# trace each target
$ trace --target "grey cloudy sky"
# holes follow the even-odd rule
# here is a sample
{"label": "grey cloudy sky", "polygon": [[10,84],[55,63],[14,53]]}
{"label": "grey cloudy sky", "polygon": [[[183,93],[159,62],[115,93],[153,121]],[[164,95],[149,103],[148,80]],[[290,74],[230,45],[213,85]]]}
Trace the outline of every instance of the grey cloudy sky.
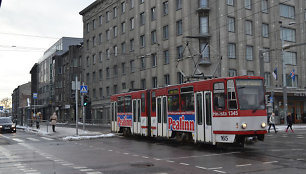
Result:
{"label": "grey cloudy sky", "polygon": [[79,12],[96,0],[2,0],[2,4],[0,10],[0,91],[0,100],[6,97],[10,97],[14,89],[20,85],[27,83],[31,80],[29,73],[32,67],[42,56],[44,51],[50,47],[59,39],[64,36],[69,37],[82,37],[83,28],[82,17]]}

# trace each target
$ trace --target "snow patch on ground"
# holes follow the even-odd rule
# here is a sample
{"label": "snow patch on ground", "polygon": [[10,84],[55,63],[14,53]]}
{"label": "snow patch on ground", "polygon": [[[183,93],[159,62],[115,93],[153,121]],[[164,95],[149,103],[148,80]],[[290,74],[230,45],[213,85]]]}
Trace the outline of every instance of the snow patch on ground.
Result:
{"label": "snow patch on ground", "polygon": [[63,140],[68,141],[82,140],[87,139],[103,138],[113,137],[116,135],[111,133],[110,133],[108,134],[95,135],[89,136],[68,136],[63,138]]}

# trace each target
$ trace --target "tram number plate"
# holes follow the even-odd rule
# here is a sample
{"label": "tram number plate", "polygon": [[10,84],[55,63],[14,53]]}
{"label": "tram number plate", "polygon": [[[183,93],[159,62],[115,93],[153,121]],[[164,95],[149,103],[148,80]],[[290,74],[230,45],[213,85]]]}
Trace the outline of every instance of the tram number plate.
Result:
{"label": "tram number plate", "polygon": [[224,141],[228,141],[228,136],[223,136],[225,135],[221,136],[221,140]]}

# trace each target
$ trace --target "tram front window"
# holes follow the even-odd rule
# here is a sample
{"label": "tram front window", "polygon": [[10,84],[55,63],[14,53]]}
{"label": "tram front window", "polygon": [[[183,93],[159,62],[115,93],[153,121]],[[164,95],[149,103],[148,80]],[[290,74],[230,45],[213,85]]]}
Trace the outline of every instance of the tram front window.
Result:
{"label": "tram front window", "polygon": [[236,81],[238,95],[238,99],[241,111],[242,110],[248,110],[252,109],[254,110],[261,109],[265,109],[264,96],[264,91],[263,84],[262,80],[250,79],[241,79]]}

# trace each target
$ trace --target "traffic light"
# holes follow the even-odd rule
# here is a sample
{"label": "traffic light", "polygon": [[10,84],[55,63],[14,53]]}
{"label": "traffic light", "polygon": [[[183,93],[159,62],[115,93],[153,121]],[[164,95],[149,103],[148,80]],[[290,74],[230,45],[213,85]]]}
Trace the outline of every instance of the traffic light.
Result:
{"label": "traffic light", "polygon": [[88,100],[88,96],[86,95],[84,95],[84,101],[83,105],[86,106],[87,105],[89,101]]}

